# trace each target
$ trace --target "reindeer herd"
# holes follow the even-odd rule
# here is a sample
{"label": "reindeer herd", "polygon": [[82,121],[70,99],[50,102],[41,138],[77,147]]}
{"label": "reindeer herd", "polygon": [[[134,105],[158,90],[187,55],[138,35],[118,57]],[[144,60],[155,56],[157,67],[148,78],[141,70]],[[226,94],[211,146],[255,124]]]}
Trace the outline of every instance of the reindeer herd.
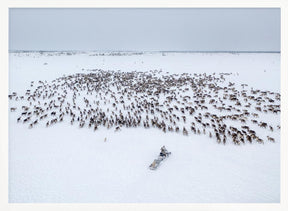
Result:
{"label": "reindeer herd", "polygon": [[[157,128],[165,133],[173,132],[185,135],[205,135],[223,144],[231,142],[237,145],[256,142],[261,143],[268,141],[275,142],[274,138],[270,136],[276,130],[280,130],[280,125],[273,125],[266,121],[268,115],[279,118],[280,110],[280,93],[250,88],[246,89],[249,85],[243,84],[238,87],[234,84],[225,80],[232,73],[194,74],[183,73],[179,74],[170,74],[161,70],[152,70],[143,72],[135,71],[131,72],[113,71],[106,71],[99,69],[92,69],[85,73],[81,73],[60,77],[50,82],[45,81],[31,82],[30,87],[19,95],[15,92],[7,96],[15,103],[10,103],[21,106],[10,107],[11,112],[18,112],[17,122],[27,124],[29,128],[33,128],[40,123],[49,127],[61,122],[67,122],[72,125],[76,125],[80,128],[87,127],[96,131],[100,128],[106,127],[116,132],[125,127],[130,128],[136,127],[151,128]],[[269,131],[269,135],[263,137],[255,132],[256,128]]]}

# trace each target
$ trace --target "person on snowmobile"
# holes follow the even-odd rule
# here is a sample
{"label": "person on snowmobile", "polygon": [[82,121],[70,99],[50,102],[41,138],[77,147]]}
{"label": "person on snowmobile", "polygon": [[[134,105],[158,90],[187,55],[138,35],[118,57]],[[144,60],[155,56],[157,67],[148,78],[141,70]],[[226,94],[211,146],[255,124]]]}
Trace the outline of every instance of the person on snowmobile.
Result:
{"label": "person on snowmobile", "polygon": [[168,152],[165,146],[161,147],[160,157],[161,156],[162,157],[166,157]]}

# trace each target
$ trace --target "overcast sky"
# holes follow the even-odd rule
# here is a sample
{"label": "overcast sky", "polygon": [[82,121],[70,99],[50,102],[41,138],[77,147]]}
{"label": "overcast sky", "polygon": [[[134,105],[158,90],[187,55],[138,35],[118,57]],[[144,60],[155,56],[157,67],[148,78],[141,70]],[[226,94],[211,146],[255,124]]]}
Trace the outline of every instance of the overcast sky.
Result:
{"label": "overcast sky", "polygon": [[280,9],[10,9],[9,14],[9,50],[96,50],[101,51],[113,50],[156,51],[280,51]]}

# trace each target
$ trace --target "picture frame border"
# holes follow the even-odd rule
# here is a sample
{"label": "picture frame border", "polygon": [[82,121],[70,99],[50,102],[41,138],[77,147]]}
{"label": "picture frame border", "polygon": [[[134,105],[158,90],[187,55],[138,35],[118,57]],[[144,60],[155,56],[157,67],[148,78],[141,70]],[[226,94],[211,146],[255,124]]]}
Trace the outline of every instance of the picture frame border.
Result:
{"label": "picture frame border", "polygon": [[[2,0],[0,4],[1,41],[0,56],[1,60],[0,79],[0,92],[1,102],[0,107],[1,111],[0,140],[0,210],[25,210],[29,211],[50,210],[108,210],[121,210],[125,211],[144,210],[163,210],[167,211],[174,210],[217,210],[221,211],[242,210],[266,210],[281,211],[288,210],[287,179],[288,178],[287,171],[288,164],[287,159],[287,132],[288,108],[287,97],[288,87],[287,83],[288,75],[287,49],[288,45],[288,33],[287,29],[288,25],[288,1],[282,0],[270,1],[250,0],[239,0],[235,1],[221,0],[177,0],[139,0],[135,1],[115,0],[98,1],[86,0],[82,1],[78,0],[40,0]],[[9,190],[8,183],[8,171],[9,167],[8,162],[8,103],[9,71],[9,8],[280,8],[281,10],[281,145],[281,199],[280,203],[188,203],[88,203],[8,203]]]}

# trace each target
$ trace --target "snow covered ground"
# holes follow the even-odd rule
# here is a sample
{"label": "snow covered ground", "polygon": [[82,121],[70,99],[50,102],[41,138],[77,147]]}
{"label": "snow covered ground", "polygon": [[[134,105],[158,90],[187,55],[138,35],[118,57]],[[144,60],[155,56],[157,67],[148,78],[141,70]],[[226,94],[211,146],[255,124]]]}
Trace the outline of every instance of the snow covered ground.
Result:
{"label": "snow covered ground", "polygon": [[[255,143],[237,146],[231,143],[223,145],[211,140],[208,136],[191,134],[187,136],[174,133],[164,133],[154,128],[145,129],[141,127],[135,128],[124,128],[120,131],[115,133],[113,129],[100,128],[95,132],[87,127],[79,128],[75,125],[71,126],[69,120],[49,127],[38,125],[32,129],[28,129],[27,125],[16,122],[20,113],[8,111],[10,116],[9,127],[9,202],[42,202],[87,203],[91,202],[120,203],[130,202],[137,203],[252,203],[276,203],[280,201],[280,130],[275,129],[273,133],[260,128],[255,130],[264,136],[271,135],[275,138],[275,143],[267,142],[260,144]],[[51,81],[64,75],[69,75],[77,73],[87,73],[88,69],[119,70],[123,72],[138,71],[161,70],[170,74],[177,73],[233,73],[226,78],[240,88],[243,83],[248,84],[248,88],[267,90],[280,93],[280,54],[252,53],[239,54],[209,53],[152,53],[140,55],[96,55],[92,52],[68,55],[64,53],[10,53],[9,86],[10,93],[15,91],[20,94],[24,94],[26,89],[30,89],[30,82],[42,80]],[[148,167],[159,153],[163,144],[173,154],[155,171],[151,171]],[[280,115],[266,114],[264,120],[275,127],[280,124]],[[22,108],[21,101],[10,101],[10,107]]]}

